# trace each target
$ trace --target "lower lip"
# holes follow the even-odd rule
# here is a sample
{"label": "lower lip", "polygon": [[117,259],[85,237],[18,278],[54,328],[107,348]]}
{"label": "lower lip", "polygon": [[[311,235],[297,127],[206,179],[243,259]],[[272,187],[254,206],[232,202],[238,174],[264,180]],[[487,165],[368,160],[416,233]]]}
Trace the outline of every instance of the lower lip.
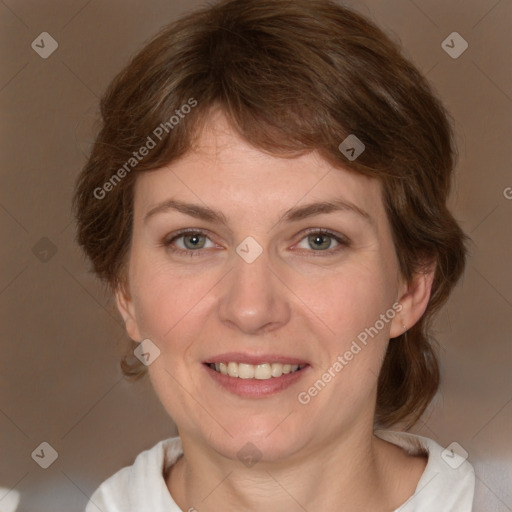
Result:
{"label": "lower lip", "polygon": [[308,370],[310,366],[306,366],[298,371],[280,376],[262,380],[258,379],[243,379],[229,376],[218,372],[209,367],[206,363],[203,366],[214,381],[228,391],[236,395],[247,398],[262,398],[276,394],[286,389],[301,379]]}

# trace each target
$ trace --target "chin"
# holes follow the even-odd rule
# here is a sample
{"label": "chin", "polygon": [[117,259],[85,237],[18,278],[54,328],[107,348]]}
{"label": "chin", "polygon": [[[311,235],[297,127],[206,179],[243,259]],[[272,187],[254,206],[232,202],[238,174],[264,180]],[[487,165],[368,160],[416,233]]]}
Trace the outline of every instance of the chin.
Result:
{"label": "chin", "polygon": [[216,435],[211,435],[212,429],[207,433],[203,433],[207,443],[217,452],[230,459],[239,459],[242,463],[249,465],[255,461],[265,461],[270,462],[289,458],[306,444],[306,432],[302,429],[297,428],[294,422],[293,413],[283,421],[286,415],[278,416],[274,413],[245,419],[239,418],[233,421],[226,422],[224,426],[231,433],[231,438],[223,429],[215,428]]}

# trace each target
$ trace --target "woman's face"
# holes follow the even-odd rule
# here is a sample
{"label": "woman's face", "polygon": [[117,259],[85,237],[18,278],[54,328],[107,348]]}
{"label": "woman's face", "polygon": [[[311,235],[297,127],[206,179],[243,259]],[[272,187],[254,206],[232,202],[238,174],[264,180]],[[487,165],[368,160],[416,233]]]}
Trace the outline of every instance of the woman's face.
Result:
{"label": "woman's face", "polygon": [[[233,459],[252,442],[266,460],[302,455],[351,431],[372,429],[378,375],[389,339],[404,332],[398,301],[406,289],[399,276],[397,260],[378,182],[347,170],[335,168],[314,153],[291,159],[272,157],[250,146],[233,132],[219,113],[203,134],[197,148],[169,166],[139,175],[135,189],[133,235],[129,263],[127,295],[117,294],[129,335],[136,340],[150,339],[161,353],[149,366],[150,379],[164,407],[176,423],[182,436],[186,435]],[[211,368],[209,363],[225,363],[233,377]],[[305,365],[295,373],[280,373],[289,369],[286,365]]]}

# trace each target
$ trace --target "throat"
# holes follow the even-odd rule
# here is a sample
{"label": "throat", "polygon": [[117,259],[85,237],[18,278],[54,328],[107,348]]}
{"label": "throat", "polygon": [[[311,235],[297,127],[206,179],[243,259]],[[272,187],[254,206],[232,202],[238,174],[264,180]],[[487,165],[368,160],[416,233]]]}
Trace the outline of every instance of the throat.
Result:
{"label": "throat", "polygon": [[173,465],[163,469],[163,477],[170,495],[175,502],[184,510],[188,510],[187,506],[184,509],[184,498],[185,494],[183,463],[184,461],[182,453]]}

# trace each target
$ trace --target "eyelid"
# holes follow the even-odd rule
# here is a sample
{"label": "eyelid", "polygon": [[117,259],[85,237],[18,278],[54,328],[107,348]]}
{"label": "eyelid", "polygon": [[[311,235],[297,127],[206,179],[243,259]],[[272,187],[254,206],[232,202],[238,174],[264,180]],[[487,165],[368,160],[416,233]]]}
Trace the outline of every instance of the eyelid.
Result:
{"label": "eyelid", "polygon": [[303,234],[301,239],[312,234],[323,234],[335,239],[341,243],[349,244],[350,242],[349,238],[342,234],[331,230],[326,228],[308,228],[302,232]]}
{"label": "eyelid", "polygon": [[298,249],[292,249],[295,251],[303,251],[317,255],[321,256],[324,255],[330,255],[335,254],[341,250],[351,246],[351,240],[343,234],[324,228],[308,228],[299,234],[300,238],[298,240],[295,245],[299,243],[305,238],[313,234],[324,235],[335,240],[339,244],[336,248],[332,249],[322,250],[314,251],[316,250]]}
{"label": "eyelid", "polygon": [[[207,238],[213,243],[219,245],[212,238],[209,231],[201,228],[184,228],[184,229],[177,231],[166,237],[162,240],[161,245],[168,247],[173,247],[172,243],[178,239],[184,237],[188,235],[192,235],[196,234]],[[191,250],[185,250],[177,248],[176,251],[187,252],[199,252],[201,249],[195,251]]]}
{"label": "eyelid", "polygon": [[[292,251],[301,251],[314,254],[317,256],[328,255],[332,255],[350,246],[352,242],[346,236],[325,228],[309,228],[299,233],[300,237],[294,245],[296,245],[310,235],[315,234],[323,235],[333,239],[339,244],[336,248],[324,250],[292,249]],[[174,246],[173,244],[176,240],[185,236],[195,234],[206,237],[214,244],[219,245],[212,238],[209,231],[201,228],[185,228],[173,233],[169,236],[164,238],[160,245],[175,253],[190,256],[200,256],[205,250],[213,248],[187,249],[182,249]]]}

